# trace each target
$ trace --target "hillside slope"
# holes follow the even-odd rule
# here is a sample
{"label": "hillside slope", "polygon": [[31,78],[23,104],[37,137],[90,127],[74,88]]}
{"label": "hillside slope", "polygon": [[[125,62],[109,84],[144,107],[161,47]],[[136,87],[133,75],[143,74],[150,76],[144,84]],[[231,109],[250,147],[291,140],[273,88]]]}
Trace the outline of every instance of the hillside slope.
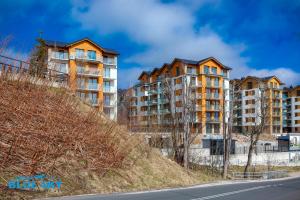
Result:
{"label": "hillside slope", "polygon": [[[101,112],[88,107],[78,100],[74,95],[63,89],[51,88],[45,85],[35,85],[28,82],[26,78],[12,81],[8,78],[0,77],[0,196],[4,198],[29,199],[33,197],[39,197],[99,192],[103,193],[123,191],[128,191],[188,185],[216,179],[200,172],[188,172],[172,161],[161,156],[158,151],[154,150],[143,144],[143,140],[136,136],[131,136],[123,129],[103,116]],[[11,190],[6,187],[8,180],[21,175],[28,176],[43,173],[57,177],[62,180],[61,190],[53,189],[49,191],[27,191]]]}

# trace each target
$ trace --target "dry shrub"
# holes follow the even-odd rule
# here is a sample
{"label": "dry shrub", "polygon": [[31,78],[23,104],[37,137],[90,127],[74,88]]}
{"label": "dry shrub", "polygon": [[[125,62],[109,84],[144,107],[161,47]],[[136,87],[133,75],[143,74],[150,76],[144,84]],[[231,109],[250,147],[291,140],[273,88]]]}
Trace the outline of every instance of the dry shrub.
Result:
{"label": "dry shrub", "polygon": [[113,122],[107,119],[98,111],[94,109],[88,112],[82,112],[79,108],[81,103],[74,95],[70,94],[67,90],[59,88],[51,88],[45,84],[41,85],[36,85],[25,79],[12,80],[6,76],[0,76],[0,171],[9,172],[16,175],[30,175],[40,173],[48,173],[54,170],[59,171],[60,167],[58,166],[61,160],[73,162],[76,161],[76,168],[81,169],[94,170],[100,173],[104,173],[110,169],[121,167],[125,159],[134,147],[134,142],[130,142],[130,136]]}

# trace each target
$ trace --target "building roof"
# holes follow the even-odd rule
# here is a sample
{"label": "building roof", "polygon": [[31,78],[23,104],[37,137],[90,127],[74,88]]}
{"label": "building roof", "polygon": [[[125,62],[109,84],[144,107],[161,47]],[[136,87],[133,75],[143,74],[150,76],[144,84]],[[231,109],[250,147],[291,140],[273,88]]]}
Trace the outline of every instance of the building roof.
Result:
{"label": "building roof", "polygon": [[198,65],[203,63],[209,60],[213,60],[223,67],[224,68],[228,70],[232,70],[233,69],[229,67],[224,65],[215,58],[213,57],[210,57],[196,61],[194,60],[184,59],[178,58],[174,58],[174,59],[171,64],[171,66],[174,62],[178,61],[181,62],[185,64]]}
{"label": "building roof", "polygon": [[280,85],[284,85],[283,81],[282,83],[281,80],[276,76],[272,76],[262,77],[250,76],[246,76],[248,77],[243,77],[242,76],[241,81],[245,81],[247,79],[252,78],[257,80],[266,81],[267,81],[273,78],[277,79],[279,81]]}
{"label": "building roof", "polygon": [[46,40],[45,42],[47,46],[53,47],[66,48],[83,41],[87,41],[91,43],[101,49],[106,53],[115,55],[119,55],[120,54],[116,51],[112,49],[105,48],[94,42],[88,38],[84,38],[82,39],[67,43],[67,42],[56,41]]}

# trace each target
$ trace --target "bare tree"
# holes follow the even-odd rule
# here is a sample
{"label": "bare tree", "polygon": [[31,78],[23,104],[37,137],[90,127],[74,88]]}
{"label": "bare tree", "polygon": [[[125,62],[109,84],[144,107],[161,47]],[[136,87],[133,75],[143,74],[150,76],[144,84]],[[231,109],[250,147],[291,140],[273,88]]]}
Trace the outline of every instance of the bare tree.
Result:
{"label": "bare tree", "polygon": [[[232,132],[233,121],[233,117],[234,91],[235,93],[234,88],[235,90],[234,84],[230,84],[230,88],[229,91],[227,91],[223,90],[223,143],[224,147],[223,156],[223,178],[227,178],[228,170],[229,165],[231,148]],[[226,92],[229,92],[229,95],[228,95],[231,99],[232,100],[228,99],[226,99]],[[229,106],[229,110],[226,110],[226,105],[228,106]],[[230,101],[227,103],[228,100]],[[229,105],[227,105],[227,104],[231,104]]]}
{"label": "bare tree", "polygon": [[[177,163],[182,164],[185,168],[189,168],[189,152],[190,146],[193,142],[199,133],[199,132],[193,130],[194,125],[196,117],[196,94],[192,88],[196,82],[192,81],[191,76],[186,76],[182,76],[182,98],[181,105],[182,111],[179,111],[176,106],[175,85],[172,78],[164,78],[163,87],[163,93],[168,102],[169,109],[170,113],[170,119],[172,127],[171,130],[171,135],[173,147],[174,157]],[[183,129],[179,128],[183,126]]]}
{"label": "bare tree", "polygon": [[259,81],[258,86],[258,94],[256,94],[255,105],[256,109],[255,110],[255,117],[254,124],[249,128],[251,129],[246,130],[246,135],[247,133],[250,137],[250,144],[249,148],[248,155],[247,163],[244,170],[244,176],[247,177],[247,174],[251,165],[252,165],[252,160],[253,152],[262,133],[263,134],[264,133],[266,126],[268,122],[270,109],[270,103],[268,102],[267,87],[268,89],[267,84],[262,81]]}

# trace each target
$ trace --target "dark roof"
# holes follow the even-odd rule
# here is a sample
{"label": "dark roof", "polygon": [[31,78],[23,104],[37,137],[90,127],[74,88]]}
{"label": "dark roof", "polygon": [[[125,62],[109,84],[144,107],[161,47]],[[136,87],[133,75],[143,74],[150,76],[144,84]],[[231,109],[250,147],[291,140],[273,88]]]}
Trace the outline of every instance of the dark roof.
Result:
{"label": "dark roof", "polygon": [[151,71],[142,71],[142,72],[138,78],[139,80],[145,73],[148,77],[151,73]]}
{"label": "dark roof", "polygon": [[159,71],[159,68],[154,68],[150,74],[151,75],[155,73],[157,71]]}
{"label": "dark roof", "polygon": [[56,41],[46,40],[45,42],[47,46],[63,48],[66,48],[72,45],[85,40],[90,42],[96,46],[101,49],[106,53],[117,55],[118,55],[120,54],[116,51],[112,49],[106,48],[105,48],[94,42],[88,38],[85,38],[71,42],[68,43],[64,42]]}
{"label": "dark roof", "polygon": [[176,58],[173,60],[171,64],[172,64],[177,61],[182,62],[186,64],[197,65],[211,59],[213,60],[222,66],[226,69],[228,70],[232,70],[233,69],[229,67],[224,65],[215,58],[213,57],[207,57],[209,58],[202,59],[198,61],[186,59]]}
{"label": "dark roof", "polygon": [[257,79],[258,80],[265,81],[269,80],[273,78],[275,78],[279,81],[281,85],[284,85],[283,81],[282,83],[281,81],[278,77],[274,76],[260,77],[252,76],[248,76],[246,77],[242,77],[241,80],[245,80],[249,78]]}

